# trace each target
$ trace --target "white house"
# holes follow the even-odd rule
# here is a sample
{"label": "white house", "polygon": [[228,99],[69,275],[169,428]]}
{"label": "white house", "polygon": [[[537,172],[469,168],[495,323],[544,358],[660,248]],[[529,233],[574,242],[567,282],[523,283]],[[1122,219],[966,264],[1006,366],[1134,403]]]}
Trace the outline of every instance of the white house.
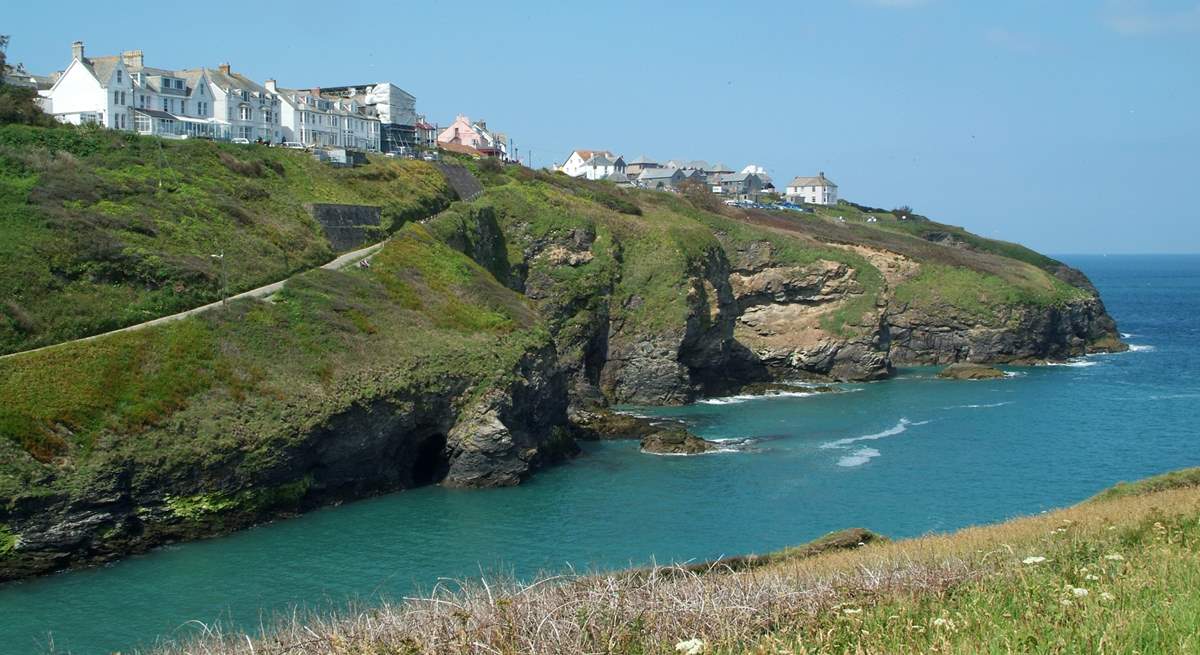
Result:
{"label": "white house", "polygon": [[824,172],[820,172],[816,177],[796,177],[787,185],[785,193],[787,200],[791,202],[824,205],[834,205],[838,202],[837,191],[837,185],[824,176]]}
{"label": "white house", "polygon": [[86,57],[83,42],[72,43],[72,60],[48,90],[41,92],[43,109],[63,122],[75,124],[93,123],[109,128],[169,137],[245,138],[251,140],[278,141],[281,134],[279,126],[279,100],[260,85],[231,71],[228,63],[215,69],[201,68],[179,71],[147,67],[141,50],[126,51],[119,55]]}
{"label": "white house", "polygon": [[72,44],[72,60],[49,89],[42,94],[41,105],[44,110],[62,122],[74,124],[95,124],[115,129],[133,129],[129,108],[133,101],[134,85],[124,61],[121,56],[86,57],[83,42],[77,41]]}
{"label": "white house", "polygon": [[572,177],[583,177],[589,180],[603,179],[617,173],[624,175],[626,171],[626,165],[623,158],[607,150],[574,150],[559,170]]}
{"label": "white house", "polygon": [[278,87],[274,80],[267,80],[266,88],[281,99],[280,111],[282,140],[301,143],[307,146],[331,146],[378,152],[381,145],[381,121],[374,108],[363,105],[356,98],[324,94],[321,89],[301,90]]}

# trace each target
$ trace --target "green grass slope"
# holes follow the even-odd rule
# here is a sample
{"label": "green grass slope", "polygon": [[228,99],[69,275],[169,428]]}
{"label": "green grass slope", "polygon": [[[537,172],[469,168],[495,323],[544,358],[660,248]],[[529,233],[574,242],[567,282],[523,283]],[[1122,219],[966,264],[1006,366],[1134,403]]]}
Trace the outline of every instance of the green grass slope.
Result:
{"label": "green grass slope", "polygon": [[221,294],[221,264],[209,255],[225,252],[230,293],[259,286],[324,263],[334,256],[320,229],[302,205],[313,201],[382,206],[381,236],[408,220],[430,215],[447,206],[453,195],[438,170],[423,162],[376,159],[363,168],[337,169],[317,162],[303,152],[200,141],[166,141],[104,130],[0,125],[0,354],[34,348],[119,328],[216,300]]}
{"label": "green grass slope", "polygon": [[479,394],[510,378],[519,358],[550,343],[549,332],[520,296],[508,290],[474,262],[437,240],[421,224],[405,224],[366,269],[316,270],[294,277],[272,301],[238,301],[224,309],[160,326],[0,360],[0,503],[14,503],[19,497],[78,492],[116,463],[132,463],[139,475],[152,476],[239,458],[238,475],[247,480],[304,433],[352,404],[407,390],[433,393],[463,379]]}

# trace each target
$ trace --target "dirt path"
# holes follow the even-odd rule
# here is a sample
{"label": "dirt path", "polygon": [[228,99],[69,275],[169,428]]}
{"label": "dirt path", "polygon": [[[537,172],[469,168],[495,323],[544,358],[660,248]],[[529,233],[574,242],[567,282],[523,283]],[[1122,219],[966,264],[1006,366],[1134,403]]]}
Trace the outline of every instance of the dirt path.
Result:
{"label": "dirt path", "polygon": [[[91,341],[119,333],[135,331],[158,325],[180,320],[219,308],[226,302],[244,299],[260,299],[268,297],[280,291],[291,276],[289,278],[231,296],[224,300],[220,300],[177,313],[103,333],[33,349],[0,356],[1,360],[60,347],[68,344]],[[346,253],[319,267],[328,270],[337,270],[369,258],[381,249],[386,241]]]}

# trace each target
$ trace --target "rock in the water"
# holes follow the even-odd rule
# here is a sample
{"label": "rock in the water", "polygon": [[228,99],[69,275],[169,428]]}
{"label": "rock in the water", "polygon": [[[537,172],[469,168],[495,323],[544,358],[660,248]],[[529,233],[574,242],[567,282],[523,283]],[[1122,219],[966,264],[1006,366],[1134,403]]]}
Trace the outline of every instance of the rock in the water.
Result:
{"label": "rock in the water", "polygon": [[641,437],[641,450],[645,453],[679,455],[689,455],[700,454],[718,449],[720,445],[696,436],[681,428],[669,427]]}
{"label": "rock in the water", "polygon": [[956,363],[948,366],[938,374],[938,378],[962,380],[976,380],[1002,378],[1006,375],[1004,372],[993,367],[980,364],[968,363]]}

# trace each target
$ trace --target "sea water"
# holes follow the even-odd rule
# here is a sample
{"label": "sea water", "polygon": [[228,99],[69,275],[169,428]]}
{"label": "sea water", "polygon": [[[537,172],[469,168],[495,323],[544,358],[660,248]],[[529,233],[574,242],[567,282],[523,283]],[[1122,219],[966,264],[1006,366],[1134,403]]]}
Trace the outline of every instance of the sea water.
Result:
{"label": "sea water", "polygon": [[447,578],[536,574],[699,559],[778,549],[845,527],[861,526],[898,538],[1006,519],[1077,502],[1113,483],[1200,464],[1196,406],[1200,398],[1200,256],[1065,257],[1092,277],[1133,349],[1129,353],[1083,357],[1054,367],[1010,368],[1006,379],[970,382],[937,380],[934,369],[911,369],[886,382],[840,385],[840,393],[797,392],[762,398],[730,397],[679,408],[624,408],[642,415],[680,419],[704,437],[728,442],[723,452],[689,458],[639,454],[636,442],[585,443],[582,457],[538,474],[521,487],[491,490],[419,489],[334,507],[216,539],[172,546],[106,566],[64,573],[0,587],[0,651],[35,652],[49,648],[78,653],[109,652],[186,637],[217,621],[250,629],[296,607],[316,611],[403,597]]}

